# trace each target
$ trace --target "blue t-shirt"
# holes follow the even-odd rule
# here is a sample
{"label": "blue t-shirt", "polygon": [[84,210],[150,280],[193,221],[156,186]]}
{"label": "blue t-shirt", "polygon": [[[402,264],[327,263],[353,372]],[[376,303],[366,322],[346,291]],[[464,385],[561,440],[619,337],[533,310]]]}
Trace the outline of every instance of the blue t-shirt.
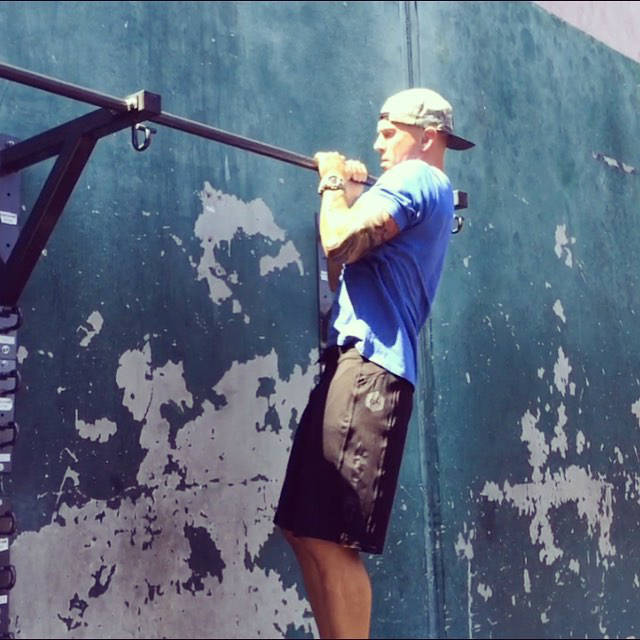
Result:
{"label": "blue t-shirt", "polygon": [[345,265],[332,311],[328,345],[338,345],[353,342],[361,355],[415,385],[417,369],[417,341],[419,332],[427,318],[436,293],[450,236],[454,206],[450,181],[442,171],[418,159],[411,159],[392,167],[382,175],[371,189],[360,197],[358,206],[389,212],[401,231],[393,239],[377,247],[354,263]]}

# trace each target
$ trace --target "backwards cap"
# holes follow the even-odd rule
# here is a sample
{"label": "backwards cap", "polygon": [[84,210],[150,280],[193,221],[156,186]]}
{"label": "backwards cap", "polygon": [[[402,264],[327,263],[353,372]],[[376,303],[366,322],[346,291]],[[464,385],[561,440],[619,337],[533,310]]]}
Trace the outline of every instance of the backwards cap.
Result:
{"label": "backwards cap", "polygon": [[451,104],[435,91],[424,88],[412,88],[395,94],[387,99],[381,109],[380,119],[387,119],[393,122],[420,126],[424,128],[432,126],[438,130],[447,133],[447,147],[456,150],[464,150],[472,148],[476,144],[453,134],[453,110]]}

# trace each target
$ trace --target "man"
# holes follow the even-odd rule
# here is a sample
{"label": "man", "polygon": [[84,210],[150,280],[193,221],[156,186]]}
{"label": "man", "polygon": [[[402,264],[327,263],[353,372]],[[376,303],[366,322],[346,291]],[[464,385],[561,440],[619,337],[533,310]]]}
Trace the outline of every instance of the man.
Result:
{"label": "man", "polygon": [[275,521],[282,529],[298,559],[321,638],[366,638],[369,634],[371,611],[371,585],[359,552],[382,553],[410,416],[417,368],[417,338],[433,303],[451,231],[453,215],[453,191],[444,170],[445,149],[468,149],[474,144],[454,135],[451,104],[429,89],[410,89],[391,96],[382,107],[374,149],[380,153],[383,175],[366,194],[361,195],[368,171],[360,161],[348,161],[337,152],[316,153],[321,193],[320,238],[329,262],[330,283],[339,285],[333,308],[323,373],[312,393],[296,433]]}

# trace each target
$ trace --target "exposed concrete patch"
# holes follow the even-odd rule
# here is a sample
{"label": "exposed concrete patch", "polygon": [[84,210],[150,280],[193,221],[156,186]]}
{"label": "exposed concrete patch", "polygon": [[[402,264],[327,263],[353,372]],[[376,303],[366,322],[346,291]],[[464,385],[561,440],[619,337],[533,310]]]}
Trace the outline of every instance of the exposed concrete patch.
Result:
{"label": "exposed concrete patch", "polygon": [[540,561],[550,565],[563,556],[565,552],[557,546],[550,522],[550,512],[565,504],[575,503],[579,517],[586,519],[588,534],[593,537],[598,529],[598,546],[601,556],[615,556],[615,548],[611,542],[611,527],[613,519],[613,485],[599,477],[595,477],[581,467],[572,465],[553,473],[547,469],[542,479],[534,482],[512,485],[506,480],[503,486],[502,499],[516,507],[521,515],[531,515],[531,521],[529,529],[532,544],[542,546],[539,553]]}
{"label": "exposed concrete patch", "polygon": [[566,319],[561,301],[559,300],[560,299],[556,300],[553,306],[553,310],[556,315],[562,320],[562,322],[566,324]]}
{"label": "exposed concrete patch", "polygon": [[544,433],[536,428],[536,426],[540,418],[540,410],[535,417],[527,410],[521,420],[522,433],[521,438],[523,442],[526,442],[529,450],[529,463],[533,470],[533,480],[538,481],[542,478],[541,469],[546,462],[549,451],[549,447],[545,440]]}
{"label": "exposed concrete patch", "polygon": [[558,409],[558,421],[554,429],[555,436],[551,442],[551,450],[559,453],[564,459],[568,450],[568,439],[563,427],[568,423],[565,406],[562,401]]}
{"label": "exposed concrete patch", "polygon": [[614,168],[622,173],[630,175],[634,175],[640,173],[635,167],[626,164],[616,159],[599,152],[593,152],[592,155],[593,158],[602,162],[608,166]]}
{"label": "exposed concrete patch", "polygon": [[285,242],[285,232],[276,224],[271,211],[260,198],[246,203],[232,195],[226,194],[213,188],[207,181],[199,195],[202,203],[202,211],[195,224],[194,233],[199,238],[203,253],[196,267],[198,280],[206,280],[211,299],[216,305],[233,296],[233,287],[238,284],[237,275],[234,281],[216,258],[216,251],[225,250],[230,253],[232,241],[237,234],[244,233],[247,237],[262,236],[281,245],[277,257],[263,256],[260,260],[260,275],[264,276],[275,269],[281,269],[292,262],[296,263],[302,276],[303,269],[300,255],[291,241]]}
{"label": "exposed concrete patch", "polygon": [[81,438],[102,443],[107,442],[111,436],[115,434],[117,430],[117,424],[106,418],[97,419],[94,423],[88,423],[78,418],[78,411],[76,408],[75,419],[75,427],[78,433]]}
{"label": "exposed concrete patch", "polygon": [[[224,396],[227,403],[218,408],[205,399],[196,418],[180,428],[173,446],[164,408],[171,405],[179,411],[193,407],[194,400],[185,383],[182,363],[170,361],[158,368],[151,367],[150,343],[122,354],[116,378],[124,393],[122,402],[140,425],[140,443],[146,451],[138,472],[138,485],[125,490],[120,501],[91,500],[82,506],[60,505],[53,522],[39,531],[19,534],[12,546],[12,556],[21,576],[12,594],[12,626],[18,637],[154,637],[159,627],[167,637],[210,637],[213,629],[217,637],[275,637],[290,625],[315,633],[308,605],[298,596],[295,586],[285,588],[276,570],[264,571],[256,563],[259,553],[273,530],[272,517],[290,445],[289,421],[300,414],[315,374],[313,351],[306,371],[297,366],[288,380],[278,379],[278,359],[275,351],[245,363],[234,363],[213,390],[216,397]],[[206,540],[210,553],[205,564],[194,562],[191,538]],[[21,614],[36,592],[48,595],[39,601],[38,617]],[[274,381],[269,395],[245,393],[248,388],[259,389],[264,377]],[[76,471],[62,479],[78,484]],[[282,428],[274,428],[274,413]],[[55,549],[55,570],[50,570],[52,559]]]}
{"label": "exposed concrete patch", "polygon": [[566,225],[557,225],[555,233],[555,243],[554,250],[558,258],[562,258],[564,256],[565,265],[572,269],[573,266],[573,260],[572,253],[568,245],[571,244],[575,244],[575,238],[568,238],[567,235]]}
{"label": "exposed concrete patch", "polygon": [[640,400],[639,398],[631,407],[631,411],[636,417],[638,421],[639,427],[640,425]]}
{"label": "exposed concrete patch", "polygon": [[102,316],[99,311],[94,311],[88,317],[85,325],[81,325],[77,328],[77,332],[84,331],[85,335],[80,342],[80,347],[86,347],[90,344],[94,337],[99,334],[103,327],[104,321]]}
{"label": "exposed concrete patch", "polygon": [[23,345],[19,345],[16,356],[18,364],[22,364],[26,359],[27,358],[29,353],[27,349]]}
{"label": "exposed concrete patch", "polygon": [[289,264],[293,263],[297,265],[301,276],[305,275],[301,257],[294,244],[289,240],[287,243],[281,246],[279,253],[275,257],[267,256],[263,256],[260,260],[260,275],[263,276],[277,269],[281,270]]}
{"label": "exposed concrete patch", "polygon": [[[550,565],[563,556],[564,552],[556,542],[550,519],[552,512],[565,504],[575,503],[579,519],[586,519],[588,534],[593,537],[598,530],[598,549],[601,557],[616,555],[615,547],[611,542],[611,530],[613,519],[613,485],[605,480],[602,476],[593,474],[590,470],[574,465],[551,472],[549,468],[544,469],[550,452],[544,433],[537,426],[541,414],[539,410],[534,415],[527,409],[521,419],[522,440],[527,443],[529,451],[529,464],[533,469],[531,481],[512,485],[506,479],[501,488],[493,481],[486,482],[480,494],[489,501],[513,505],[521,515],[531,516],[529,531],[532,544],[541,547],[539,554],[540,561]],[[558,421],[551,444],[551,451],[560,453],[563,459],[568,449],[568,439],[564,430],[568,420],[563,402],[558,409]],[[584,443],[584,436],[580,430],[577,437],[577,453],[581,453]]]}
{"label": "exposed concrete patch", "polygon": [[563,397],[565,396],[567,384],[569,383],[569,376],[572,370],[572,368],[569,363],[568,357],[564,353],[562,347],[558,347],[558,358],[554,366],[554,384]]}

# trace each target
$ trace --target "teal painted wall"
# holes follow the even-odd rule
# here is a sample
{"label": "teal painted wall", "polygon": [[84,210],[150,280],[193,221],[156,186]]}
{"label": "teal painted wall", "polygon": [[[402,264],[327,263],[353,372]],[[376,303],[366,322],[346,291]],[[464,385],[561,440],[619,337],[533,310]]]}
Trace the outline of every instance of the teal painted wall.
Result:
{"label": "teal painted wall", "polygon": [[[100,141],[21,300],[27,321],[20,335],[24,391],[17,402],[23,437],[16,451],[12,488],[20,529],[11,552],[20,577],[10,600],[16,637],[243,637],[311,634],[314,628],[292,555],[271,524],[292,434],[317,370],[315,215],[318,204],[313,173],[162,128],[144,154],[133,152],[126,131]],[[0,8],[2,60],[121,97],[142,88],[162,94],[164,110],[305,153],[338,147],[375,165],[372,146],[377,110],[389,89],[405,86],[407,73],[404,5],[395,3],[4,3]],[[423,636],[428,625],[423,497],[415,428],[386,557],[370,562],[376,585],[376,635]],[[67,100],[3,82],[0,109],[2,129],[24,138],[89,110]],[[45,173],[38,167],[25,178],[25,202],[31,202]]]}
{"label": "teal painted wall", "polygon": [[[633,604],[640,581],[639,557],[629,533],[637,529],[640,480],[635,440],[640,418],[636,320],[638,173],[638,66],[529,3],[7,3],[0,4],[0,60],[123,97],[142,88],[162,94],[163,109],[304,153],[337,148],[378,168],[371,146],[378,107],[387,95],[414,82],[438,89],[454,103],[458,129],[479,143],[475,151],[448,157],[447,169],[456,187],[470,192],[466,232],[454,239],[433,317],[423,337],[422,375],[385,556],[368,560],[374,579],[375,637],[637,636]],[[19,576],[10,604],[15,637],[225,637],[310,635],[314,630],[293,558],[270,523],[291,436],[316,372],[315,177],[309,172],[161,128],[148,152],[137,154],[124,131],[100,142],[21,300],[26,322],[20,334],[24,390],[16,401],[22,430],[10,486],[21,530],[11,549]],[[25,138],[89,110],[70,101],[0,81],[1,132]],[[24,174],[24,203],[32,203],[45,171],[41,166]]]}
{"label": "teal painted wall", "polygon": [[437,3],[420,5],[421,80],[459,96],[458,107],[479,147],[449,164],[451,177],[470,191],[472,206],[466,232],[452,244],[447,270],[430,327],[432,349],[428,357],[433,403],[428,421],[438,453],[443,631],[450,637],[625,637],[638,636],[637,597],[640,556],[634,539],[640,517],[638,506],[639,353],[637,260],[640,237],[635,223],[640,195],[638,131],[639,127],[640,70],[638,65],[528,3]]}

